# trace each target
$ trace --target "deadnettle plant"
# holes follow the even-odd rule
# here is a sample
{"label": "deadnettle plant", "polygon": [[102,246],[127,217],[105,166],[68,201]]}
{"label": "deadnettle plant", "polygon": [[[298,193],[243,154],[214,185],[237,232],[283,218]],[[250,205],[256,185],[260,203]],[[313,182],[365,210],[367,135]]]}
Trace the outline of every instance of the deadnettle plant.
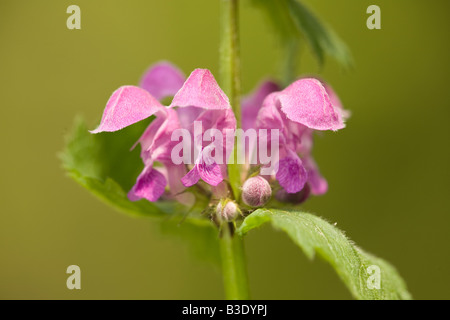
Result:
{"label": "deadnettle plant", "polygon": [[[319,78],[309,77],[283,82],[291,84],[283,86],[274,81],[262,81],[251,94],[240,97],[239,37],[237,0],[221,0],[220,69],[220,86],[209,69],[194,69],[187,78],[182,71],[168,62],[156,63],[145,72],[138,86],[132,85],[122,86],[113,93],[107,102],[99,126],[89,133],[85,125],[80,122],[70,137],[62,157],[66,169],[75,180],[111,205],[127,213],[156,218],[164,229],[178,234],[209,260],[220,262],[226,297],[230,299],[249,299],[249,293],[243,239],[249,231],[267,223],[284,232],[312,259],[317,252],[333,267],[356,299],[409,299],[410,295],[403,281],[392,265],[361,250],[333,225],[314,215],[300,211],[300,205],[312,195],[324,195],[328,189],[328,183],[321,174],[312,154],[314,136],[317,131],[337,131],[344,128],[349,115],[331,86]],[[281,38],[289,40],[286,49],[297,48],[298,34],[307,39],[321,62],[325,52],[342,62],[350,59],[343,43],[297,0],[254,0],[255,4],[267,11],[278,32],[289,32]],[[295,49],[286,58],[289,74],[294,70]],[[381,270],[382,279],[373,275],[373,270]],[[278,28],[286,23],[292,30]]]}
{"label": "deadnettle plant", "polygon": [[[143,77],[139,87],[133,86],[124,86],[114,92],[106,105],[100,125],[92,133],[116,131],[152,116],[156,116],[137,142],[141,145],[141,157],[145,167],[127,196],[132,201],[143,199],[153,202],[161,198],[167,189],[167,197],[189,204],[189,197],[186,197],[185,188],[193,186],[202,181],[211,187],[210,192],[218,197],[231,195],[232,190],[223,190],[228,188],[225,183],[219,189],[214,189],[227,178],[227,167],[225,162],[218,163],[212,154],[219,151],[224,161],[230,153],[234,145],[227,142],[227,133],[236,129],[236,120],[228,99],[209,70],[196,68],[185,81],[182,71],[167,62],[163,62],[153,66]],[[344,127],[344,111],[335,93],[317,79],[307,78],[298,80],[282,91],[276,84],[269,81],[265,82],[251,95],[243,99],[243,129],[264,129],[269,132],[276,130],[279,134],[278,162],[274,165],[277,169],[274,177],[282,188],[281,193],[293,194],[300,193],[307,184],[308,194],[321,195],[327,191],[327,182],[320,174],[311,154],[314,130],[331,130],[335,131]],[[255,207],[261,207],[270,200],[271,191],[269,182],[274,185],[275,180],[269,175],[259,179],[251,178],[244,184],[242,197],[243,203]],[[187,138],[182,134],[187,132],[189,150],[193,148],[198,153],[193,164],[177,163],[173,158],[174,151],[185,158],[183,153],[186,149],[177,150],[179,136],[173,135],[178,129],[182,137]],[[253,196],[249,193],[257,191],[252,185],[259,186],[263,180],[265,184],[259,201],[245,201]],[[212,130],[218,130],[223,138],[219,140],[204,135]],[[174,96],[169,106],[163,106],[160,101],[170,96]],[[257,148],[256,144],[251,144],[247,150],[253,154]],[[269,137],[267,148],[275,142]],[[290,197],[279,196],[278,200],[284,201]],[[194,126],[195,122],[200,124],[200,130]],[[163,166],[155,166],[156,161]]]}

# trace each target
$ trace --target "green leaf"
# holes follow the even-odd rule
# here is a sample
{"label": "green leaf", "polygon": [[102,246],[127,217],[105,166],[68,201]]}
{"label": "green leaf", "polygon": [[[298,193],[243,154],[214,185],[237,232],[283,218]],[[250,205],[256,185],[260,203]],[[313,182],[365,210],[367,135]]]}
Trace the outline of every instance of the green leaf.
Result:
{"label": "green leaf", "polygon": [[167,203],[153,203],[143,200],[135,202],[129,201],[125,191],[131,188],[143,166],[139,156],[139,148],[129,151],[149,123],[142,122],[115,133],[90,134],[86,125],[81,119],[77,119],[72,133],[67,137],[65,150],[60,154],[64,167],[72,178],[84,187],[109,204],[124,212],[141,216],[163,216],[174,209]]}
{"label": "green leaf", "polygon": [[[133,202],[128,200],[127,193],[135,183],[137,177],[144,167],[139,154],[139,146],[130,152],[130,150],[148,125],[150,120],[145,120],[114,133],[90,134],[84,121],[78,118],[72,132],[67,136],[65,148],[60,155],[64,168],[74,180],[105,202],[118,210],[133,216],[156,218],[160,227],[165,233],[174,234],[177,229],[178,236],[195,246],[194,251],[199,252],[198,256],[206,260],[218,262],[217,254],[218,250],[214,253],[214,241],[217,248],[217,238],[218,232],[211,221],[199,215],[204,206],[197,205],[193,208],[189,208],[174,201],[163,201],[151,202],[144,200]],[[189,216],[184,217],[189,211]]]}
{"label": "green leaf", "polygon": [[313,50],[320,63],[323,64],[324,60],[324,54],[327,54],[334,58],[345,67],[349,67],[352,63],[352,59],[348,50],[348,49],[341,39],[336,35],[334,31],[321,22],[308,8],[298,1],[290,0],[289,3],[290,12],[297,29],[302,32]]}
{"label": "green leaf", "polygon": [[289,11],[289,2],[292,0],[251,0],[251,4],[256,8],[262,11],[265,16],[273,28],[276,33],[284,43],[294,38],[298,38],[300,35],[300,33],[297,26],[293,20],[290,12]]}
{"label": "green leaf", "polygon": [[132,147],[148,125],[149,121],[145,120],[116,132],[110,132],[95,134],[91,134],[85,123],[81,118],[77,118],[72,130],[66,138],[65,148],[61,155],[64,168],[68,170],[76,170],[83,176],[104,180],[108,177],[116,181],[122,188],[126,190],[130,189],[133,185],[137,176],[143,168],[142,161],[139,156],[139,146],[131,151]]}
{"label": "green leaf", "polygon": [[[378,299],[411,299],[411,296],[407,290],[404,282],[392,265],[381,259],[364,252],[346,237],[342,231],[315,215],[299,212],[274,209],[259,209],[245,218],[238,230],[238,234],[242,236],[251,230],[258,227],[267,222],[271,223],[274,227],[283,231],[301,248],[308,258],[312,259],[316,253],[330,263],[355,298],[367,300]],[[367,269],[371,266],[377,266],[381,273],[381,284],[379,289],[369,287],[367,282],[372,280],[373,271]]]}
{"label": "green leaf", "polygon": [[307,7],[297,0],[252,0],[252,4],[259,8],[265,13],[274,29],[286,47],[298,47],[292,42],[301,42],[301,40],[306,39],[321,66],[324,62],[326,54],[334,58],[345,67],[349,67],[353,64],[350,52],[342,40],[337,36],[335,32],[317,18]]}

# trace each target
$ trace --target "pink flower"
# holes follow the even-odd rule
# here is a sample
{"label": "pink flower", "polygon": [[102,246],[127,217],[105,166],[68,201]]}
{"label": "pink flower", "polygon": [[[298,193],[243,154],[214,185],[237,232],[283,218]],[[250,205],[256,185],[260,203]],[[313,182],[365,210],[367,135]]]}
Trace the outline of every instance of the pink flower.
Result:
{"label": "pink flower", "polygon": [[[176,129],[184,128],[193,132],[192,122],[196,120],[202,121],[204,130],[212,128],[220,130],[235,129],[236,121],[227,97],[220,88],[209,70],[203,69],[195,69],[185,81],[183,73],[170,64],[163,61],[149,69],[142,79],[140,87],[132,86],[124,86],[114,92],[106,105],[100,125],[92,133],[116,131],[154,115],[155,119],[148,127],[139,140],[141,147],[141,157],[144,163],[144,169],[137,179],[136,183],[129,193],[129,199],[133,201],[144,198],[150,201],[157,201],[164,192],[168,181],[172,195],[179,193],[187,186],[195,184],[200,178],[211,185],[216,186],[223,180],[223,174],[221,168],[205,155],[204,151],[218,142],[214,141],[200,147],[200,156],[191,170],[186,175],[186,166],[182,164],[174,164],[171,158],[171,151],[177,142],[171,140],[171,134]],[[157,101],[169,96],[174,96],[171,105],[166,107]],[[155,162],[161,163],[165,168],[154,167]],[[227,145],[221,143],[222,148]]]}
{"label": "pink flower", "polygon": [[258,113],[255,125],[256,129],[280,129],[280,145],[278,170],[275,177],[286,192],[291,194],[300,192],[308,183],[312,195],[324,194],[328,188],[326,180],[321,176],[317,166],[311,154],[314,130],[331,130],[335,131],[344,127],[344,121],[349,115],[342,107],[340,100],[331,88],[317,79],[305,78],[296,81],[282,91],[273,92],[266,96]]}
{"label": "pink flower", "polygon": [[[201,179],[212,186],[216,186],[223,181],[223,176],[226,171],[225,161],[222,161],[222,166],[216,163],[212,158],[209,151],[217,147],[223,149],[223,155],[229,154],[231,146],[227,148],[226,140],[226,129],[236,130],[236,120],[231,108],[228,98],[218,85],[210,71],[205,69],[195,69],[188,79],[174,97],[170,107],[178,107],[178,114],[182,119],[183,127],[188,129],[194,135],[194,141],[201,141],[201,145],[194,145],[200,150],[198,159],[196,159],[194,167],[181,180],[184,186],[188,187],[194,185]],[[196,135],[202,135],[209,129],[215,129],[219,131],[225,139],[221,141],[204,141]],[[202,128],[201,132],[195,132],[194,122],[201,122]]]}

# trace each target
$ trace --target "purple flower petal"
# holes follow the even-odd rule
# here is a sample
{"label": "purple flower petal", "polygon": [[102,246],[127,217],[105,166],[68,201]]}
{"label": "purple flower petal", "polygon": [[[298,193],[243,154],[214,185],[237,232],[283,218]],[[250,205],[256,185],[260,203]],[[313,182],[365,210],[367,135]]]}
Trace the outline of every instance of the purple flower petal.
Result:
{"label": "purple flower petal", "polygon": [[298,156],[294,153],[290,153],[290,155],[284,158],[279,161],[279,168],[276,174],[276,178],[281,186],[285,189],[287,193],[296,193],[302,190],[308,178],[307,170],[303,167],[302,162]]}
{"label": "purple flower petal", "polygon": [[151,95],[146,91],[138,87],[132,86],[123,86],[114,92],[107,103],[102,118],[100,125],[94,130],[90,131],[91,133],[108,132],[116,131],[147,118],[163,108],[163,106]]}
{"label": "purple flower petal", "polygon": [[194,107],[186,107],[182,108],[177,108],[176,111],[178,115],[179,121],[182,128],[189,129],[192,127],[194,122],[204,110],[202,108]]}
{"label": "purple flower petal", "polygon": [[282,91],[277,94],[276,98],[281,106],[281,110],[285,113],[288,119],[306,126],[312,129],[319,130],[337,130],[345,127],[340,112],[334,108],[325,89],[319,80],[310,78],[298,80]]}
{"label": "purple flower petal", "polygon": [[276,101],[277,93],[272,93],[267,96],[264,100],[262,106],[257,115],[256,120],[256,127],[260,129],[276,129],[283,130],[285,123],[283,119],[284,113],[282,117],[281,111],[276,107]]}
{"label": "purple flower petal", "polygon": [[208,164],[204,162],[202,163],[197,165],[198,167],[199,174],[202,180],[212,186],[216,186],[220,184],[223,180],[223,177],[221,171],[220,165],[214,162],[209,164]]}
{"label": "purple flower petal", "polygon": [[177,68],[169,62],[160,62],[148,68],[150,69],[145,73],[140,82],[140,87],[146,90],[158,100],[162,99],[169,96],[174,96],[183,85],[185,79],[185,75]]}
{"label": "purple flower petal", "polygon": [[195,184],[199,181],[200,177],[199,171],[197,165],[195,165],[181,180],[182,184],[186,187],[189,187]]}
{"label": "purple flower petal", "polygon": [[128,198],[132,201],[136,201],[140,199],[144,198],[152,202],[157,201],[164,192],[167,183],[166,179],[163,174],[149,166],[145,168],[143,172],[138,176],[136,183],[133,187],[128,194]]}
{"label": "purple flower petal", "polygon": [[202,123],[203,130],[206,131],[207,129],[216,128],[224,134],[226,129],[236,129],[236,119],[232,110],[230,109],[224,110],[205,110],[194,120]]}
{"label": "purple flower petal", "polygon": [[216,163],[210,152],[213,147],[213,144],[211,144],[203,149],[199,156],[197,161],[192,170],[189,171],[181,180],[184,186],[188,187],[193,185],[197,183],[200,178],[207,183],[212,186],[216,186],[223,181],[223,177],[220,165]]}
{"label": "purple flower petal", "polygon": [[264,99],[271,93],[279,90],[279,86],[275,83],[271,81],[266,81],[261,84],[258,87],[254,92],[249,95],[242,98],[242,126],[245,131],[250,128],[254,128],[255,121],[259,111],[263,104]]}
{"label": "purple flower petal", "polygon": [[278,190],[277,194],[276,195],[276,199],[282,202],[285,202],[293,204],[300,204],[304,202],[309,198],[310,194],[310,186],[306,183],[304,187],[300,192],[294,193],[288,193],[283,189]]}
{"label": "purple flower petal", "polygon": [[328,184],[326,180],[322,176],[319,171],[318,167],[315,162],[311,156],[310,156],[303,158],[303,163],[308,173],[308,185],[309,183],[311,189],[311,193],[314,195],[322,195],[326,193],[328,189]]}
{"label": "purple flower petal", "polygon": [[180,127],[177,115],[174,109],[164,109],[165,112],[159,112],[156,118],[147,128],[144,133],[140,138],[138,142],[141,144],[141,156],[145,162],[150,158],[154,161],[159,161],[165,164],[171,161],[171,152],[173,147],[177,142],[171,140],[171,136],[172,132]]}
{"label": "purple flower petal", "polygon": [[228,98],[220,88],[210,71],[206,69],[195,69],[175,96],[171,104],[171,107],[187,107],[192,106],[207,109],[227,109],[231,108]]}

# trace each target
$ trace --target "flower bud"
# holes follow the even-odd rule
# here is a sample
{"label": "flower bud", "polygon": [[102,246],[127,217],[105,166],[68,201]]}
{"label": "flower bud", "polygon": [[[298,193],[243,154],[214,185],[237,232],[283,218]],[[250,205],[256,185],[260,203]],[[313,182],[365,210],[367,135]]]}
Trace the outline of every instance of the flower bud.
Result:
{"label": "flower bud", "polygon": [[242,188],[242,199],[244,203],[252,207],[258,207],[262,206],[268,202],[272,194],[272,190],[267,180],[260,176],[255,176],[257,177],[252,177],[246,180]]}
{"label": "flower bud", "polygon": [[231,201],[220,201],[216,208],[216,212],[219,217],[225,220],[229,221],[235,219],[239,211],[239,210],[235,202]]}
{"label": "flower bud", "polygon": [[281,189],[276,193],[275,198],[279,201],[294,204],[300,204],[307,200],[310,194],[310,188],[308,184],[305,184],[304,188],[300,191],[296,193],[288,193],[283,189]]}

